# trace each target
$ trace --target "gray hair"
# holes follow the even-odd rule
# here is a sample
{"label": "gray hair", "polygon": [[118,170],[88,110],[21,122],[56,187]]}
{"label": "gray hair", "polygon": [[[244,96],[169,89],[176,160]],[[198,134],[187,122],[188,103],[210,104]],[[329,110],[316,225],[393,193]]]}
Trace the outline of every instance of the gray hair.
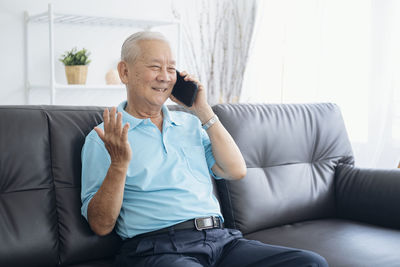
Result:
{"label": "gray hair", "polygon": [[169,42],[165,37],[164,35],[159,32],[143,31],[139,32],[137,32],[129,36],[124,42],[121,49],[121,60],[124,61],[134,63],[136,59],[140,53],[140,49],[139,42],[142,41],[153,40],[157,40],[165,42],[169,44]]}

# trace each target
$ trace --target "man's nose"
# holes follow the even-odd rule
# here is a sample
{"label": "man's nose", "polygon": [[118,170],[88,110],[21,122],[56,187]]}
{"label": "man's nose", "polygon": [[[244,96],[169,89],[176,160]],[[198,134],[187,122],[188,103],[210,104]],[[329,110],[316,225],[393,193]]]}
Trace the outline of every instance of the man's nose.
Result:
{"label": "man's nose", "polygon": [[171,75],[167,70],[167,69],[162,68],[158,76],[157,77],[158,80],[164,82],[170,82],[172,79]]}

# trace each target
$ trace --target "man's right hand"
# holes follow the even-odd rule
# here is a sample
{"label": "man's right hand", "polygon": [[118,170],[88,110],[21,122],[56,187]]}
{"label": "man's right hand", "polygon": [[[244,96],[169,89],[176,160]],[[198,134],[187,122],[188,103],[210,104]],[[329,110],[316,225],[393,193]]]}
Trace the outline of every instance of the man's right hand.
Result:
{"label": "man's right hand", "polygon": [[126,123],[122,128],[122,113],[119,111],[116,117],[116,109],[114,106],[109,113],[108,107],[105,109],[103,114],[104,126],[104,132],[100,127],[95,127],[94,129],[104,143],[107,150],[111,158],[111,164],[114,166],[127,168],[131,159],[132,155],[132,151],[128,139],[128,135],[129,123]]}

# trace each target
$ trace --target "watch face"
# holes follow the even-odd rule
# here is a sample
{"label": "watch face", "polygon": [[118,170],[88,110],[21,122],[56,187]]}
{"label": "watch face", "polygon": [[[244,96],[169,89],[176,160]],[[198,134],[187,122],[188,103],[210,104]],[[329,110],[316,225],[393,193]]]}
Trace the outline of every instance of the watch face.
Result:
{"label": "watch face", "polygon": [[210,127],[217,121],[218,121],[218,119],[217,115],[214,115],[211,119],[202,126],[204,130],[205,129],[206,130]]}

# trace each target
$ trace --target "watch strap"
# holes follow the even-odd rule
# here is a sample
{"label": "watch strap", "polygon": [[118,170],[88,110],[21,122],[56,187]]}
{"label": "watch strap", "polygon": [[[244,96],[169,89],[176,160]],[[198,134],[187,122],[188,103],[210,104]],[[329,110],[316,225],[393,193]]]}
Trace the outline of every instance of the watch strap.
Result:
{"label": "watch strap", "polygon": [[204,130],[208,130],[213,124],[219,120],[218,116],[215,114],[214,113],[213,117],[204,124],[203,123],[202,127]]}

